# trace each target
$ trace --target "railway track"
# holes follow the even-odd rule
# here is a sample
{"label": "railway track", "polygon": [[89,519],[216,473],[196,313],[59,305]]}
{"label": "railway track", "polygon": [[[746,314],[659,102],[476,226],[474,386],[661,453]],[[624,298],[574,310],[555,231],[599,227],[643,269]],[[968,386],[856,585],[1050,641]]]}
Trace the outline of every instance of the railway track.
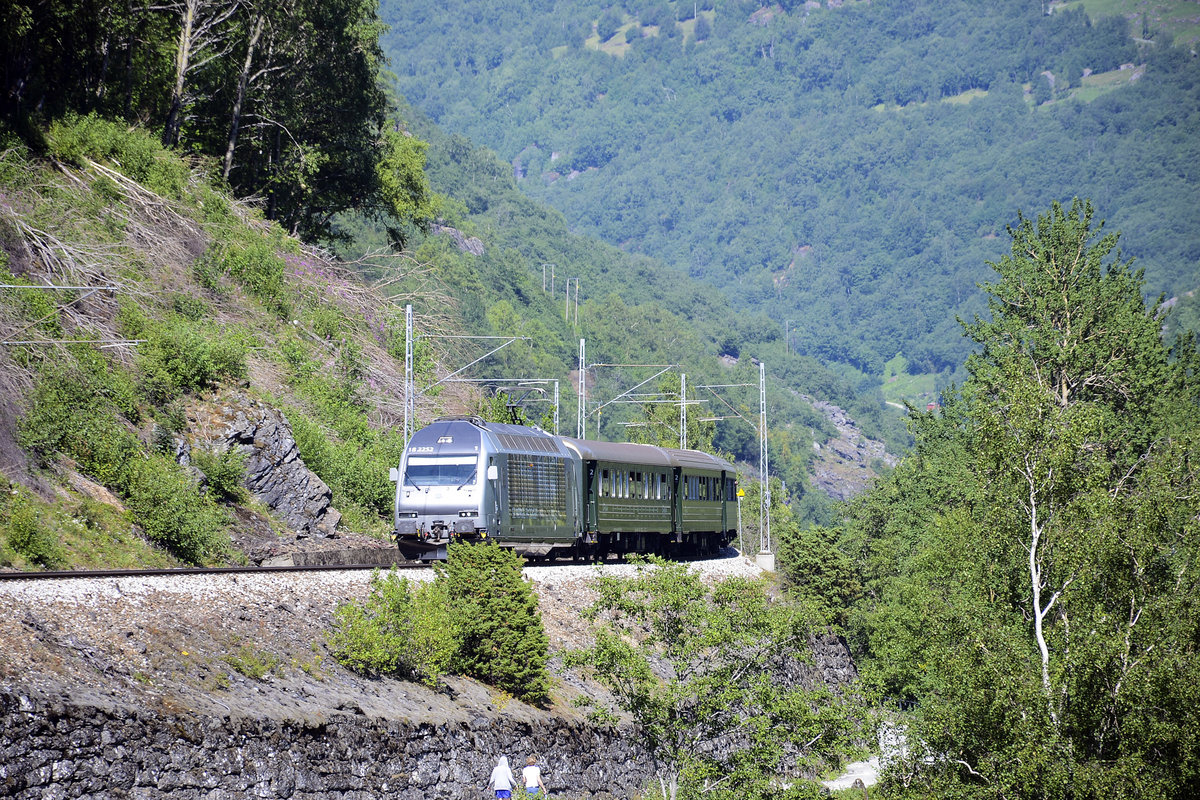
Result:
{"label": "railway track", "polygon": [[80,579],[198,575],[241,574],[258,574],[389,569],[393,566],[399,570],[428,570],[429,564],[421,562],[404,562],[389,565],[373,564],[343,564],[243,566],[203,568],[199,567],[159,569],[128,569],[92,570],[0,572],[0,581],[27,580]]}
{"label": "railway track", "polygon": [[[262,574],[296,573],[338,571],[388,570],[394,567],[399,571],[428,570],[432,562],[418,561],[388,563],[279,565],[132,569],[41,571],[0,571],[0,581],[94,579],[134,577],[167,577],[191,575]],[[526,563],[526,569],[537,570],[568,566],[591,566],[612,565],[626,563],[622,557],[611,557],[598,562],[581,562],[568,560]],[[737,555],[737,551],[727,547],[720,555],[708,558],[687,559],[687,563],[717,562]]]}

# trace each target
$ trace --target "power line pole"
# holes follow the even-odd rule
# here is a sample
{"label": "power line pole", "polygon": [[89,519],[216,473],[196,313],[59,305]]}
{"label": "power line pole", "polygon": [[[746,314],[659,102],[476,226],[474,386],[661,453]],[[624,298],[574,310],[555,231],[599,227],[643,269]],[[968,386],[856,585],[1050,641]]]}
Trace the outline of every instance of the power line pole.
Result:
{"label": "power line pole", "polygon": [[584,439],[586,434],[586,380],[585,339],[581,338],[579,342],[578,367],[579,371],[577,417],[577,438]]}
{"label": "power line pole", "polygon": [[771,555],[770,522],[770,498],[769,461],[767,431],[765,372],[765,363],[760,361],[760,470],[762,484],[760,494],[760,555]]}
{"label": "power line pole", "polygon": [[687,449],[687,414],[686,410],[687,402],[686,379],[686,374],[681,373],[680,378],[681,383],[680,396],[680,449]]}
{"label": "power line pole", "polygon": [[403,438],[405,449],[407,449],[412,424],[414,424],[415,408],[413,370],[413,313],[412,304],[407,304],[405,310],[405,391],[404,414],[404,431]]}

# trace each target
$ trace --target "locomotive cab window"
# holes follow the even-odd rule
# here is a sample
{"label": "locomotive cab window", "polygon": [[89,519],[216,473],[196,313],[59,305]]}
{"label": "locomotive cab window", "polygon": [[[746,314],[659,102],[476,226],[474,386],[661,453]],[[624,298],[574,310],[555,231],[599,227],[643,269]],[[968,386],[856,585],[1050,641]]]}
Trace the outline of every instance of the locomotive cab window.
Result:
{"label": "locomotive cab window", "polygon": [[477,458],[470,456],[461,457],[410,457],[406,465],[404,480],[406,484],[419,487],[461,486],[475,483],[477,475]]}

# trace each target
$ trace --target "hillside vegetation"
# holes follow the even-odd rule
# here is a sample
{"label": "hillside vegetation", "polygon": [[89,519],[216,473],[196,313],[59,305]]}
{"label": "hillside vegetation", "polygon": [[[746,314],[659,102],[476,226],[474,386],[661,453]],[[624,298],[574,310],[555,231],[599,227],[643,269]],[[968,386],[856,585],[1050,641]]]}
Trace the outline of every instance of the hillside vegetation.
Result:
{"label": "hillside vegetation", "polygon": [[967,362],[968,378],[939,411],[914,417],[915,449],[884,481],[846,507],[837,528],[808,530],[803,548],[783,553],[800,586],[818,596],[843,598],[842,618],[867,684],[916,708],[903,716],[909,751],[889,772],[885,797],[1190,798],[1200,791],[1198,682],[1200,633],[1199,493],[1200,363],[1192,334],[1168,345],[1160,339],[1161,321],[1142,299],[1143,277],[1115,252],[1116,234],[1100,228],[1090,204],[1078,201],[1019,221],[986,289],[990,317],[969,322],[965,334],[980,348]]}
{"label": "hillside vegetation", "polygon": [[1146,269],[1148,297],[1181,295],[1196,288],[1200,251],[1196,164],[1200,163],[1200,64],[1187,46],[1172,47],[1173,17],[1139,5],[1145,19],[1113,16],[1123,4],[1023,4],[850,2],[843,4],[747,1],[495,4],[485,16],[470,3],[418,4],[389,0],[380,9],[391,28],[382,38],[404,96],[441,126],[491,147],[507,160],[523,191],[560,209],[572,229],[661,260],[724,290],[734,308],[767,313],[794,351],[878,377],[898,352],[912,374],[936,375],[938,389],[947,385],[969,351],[954,319],[983,309],[984,264],[1001,256],[1014,211],[1090,195],[1099,213],[1127,236],[1126,250]]}
{"label": "hillside vegetation", "polygon": [[[0,555],[7,564],[48,566],[162,563],[164,556],[148,551],[131,527],[172,558],[196,564],[240,560],[230,535],[237,511],[255,513],[241,484],[246,472],[235,453],[211,446],[196,428],[196,404],[211,400],[217,387],[242,387],[287,413],[304,461],[328,483],[349,530],[383,533],[392,500],[386,470],[398,460],[401,438],[394,430],[403,368],[403,316],[342,266],[262,220],[261,213],[229,198],[206,176],[145,135],[91,116],[53,124],[45,133],[49,156],[40,158],[10,139],[0,159],[1,208],[0,311],[6,342],[0,354],[5,472],[15,482],[0,506],[0,521],[7,533]],[[42,502],[58,492],[65,497],[54,505]]]}
{"label": "hillside vegetation", "polygon": [[[20,137],[6,134],[0,162],[0,242],[3,406],[0,428],[5,474],[13,482],[0,511],[4,563],[19,566],[214,563],[245,559],[237,544],[248,530],[280,525],[246,496],[241,459],[204,431],[232,388],[286,413],[303,461],[330,487],[344,530],[381,536],[390,529],[391,488],[385,477],[400,455],[403,400],[404,305],[413,303],[418,318],[416,424],[446,413],[508,414],[503,401],[488,401],[477,389],[437,381],[488,352],[462,334],[519,337],[519,343],[477,366],[474,378],[550,378],[560,380],[562,431],[573,432],[573,370],[578,337],[588,337],[590,363],[671,363],[691,375],[692,385],[757,381],[751,358],[716,360],[718,352],[776,357],[783,381],[772,380],[774,470],[789,486],[799,519],[828,519],[829,501],[806,485],[812,444],[833,434],[827,422],[795,392],[797,388],[850,406],[870,430],[898,434],[878,398],[864,397],[811,359],[786,356],[768,334],[756,339],[754,319],[730,326],[721,299],[648,260],[569,234],[561,218],[521,196],[492,155],[413,117],[431,142],[406,137],[440,194],[434,195],[422,170],[407,194],[442,207],[436,229],[410,205],[409,216],[384,219],[361,210],[332,216],[326,229],[351,264],[281,231],[265,203],[234,200],[211,157],[181,158],[147,132],[98,117],[70,112]],[[677,425],[661,405],[617,405],[589,419],[589,435],[676,443]],[[758,457],[754,428],[743,419],[702,423],[694,415],[689,427],[692,446],[715,446],[750,462]],[[537,285],[538,264],[549,263],[587,287],[568,321],[557,296]],[[596,376],[591,395],[610,398],[648,377],[636,369]],[[525,416],[552,426],[545,395],[525,400]],[[679,380],[674,372],[652,386],[677,407]],[[730,399],[729,408],[753,419],[753,387]],[[391,245],[402,232],[413,249],[399,255]],[[406,163],[389,173],[414,178]],[[478,247],[458,245],[478,233]]]}

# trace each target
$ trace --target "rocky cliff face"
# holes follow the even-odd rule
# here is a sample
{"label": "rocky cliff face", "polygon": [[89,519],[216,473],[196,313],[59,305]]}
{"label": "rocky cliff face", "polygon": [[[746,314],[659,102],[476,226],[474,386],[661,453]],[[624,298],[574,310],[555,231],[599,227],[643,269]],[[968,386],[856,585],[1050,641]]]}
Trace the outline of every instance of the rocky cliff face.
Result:
{"label": "rocky cliff face", "polygon": [[192,408],[192,418],[198,438],[207,446],[218,449],[238,449],[245,455],[246,473],[245,485],[253,497],[271,508],[289,528],[300,534],[327,537],[335,534],[342,515],[331,506],[331,488],[305,465],[299,454],[290,423],[281,411],[239,393],[232,393],[202,407]]}
{"label": "rocky cliff face", "polygon": [[823,444],[813,444],[817,452],[813,465],[812,483],[832,498],[841,501],[847,500],[865,491],[876,476],[873,466],[876,462],[891,467],[897,463],[897,457],[887,452],[883,443],[864,436],[850,416],[841,408],[833,404],[802,395],[804,399],[825,416],[837,430],[837,437]]}

